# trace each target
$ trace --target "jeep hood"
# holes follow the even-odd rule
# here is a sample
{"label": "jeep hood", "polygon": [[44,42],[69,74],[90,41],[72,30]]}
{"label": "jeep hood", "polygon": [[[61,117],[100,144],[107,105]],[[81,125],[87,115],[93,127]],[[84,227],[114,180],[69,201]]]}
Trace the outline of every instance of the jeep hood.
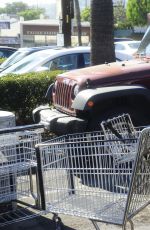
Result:
{"label": "jeep hood", "polygon": [[[120,62],[116,62],[108,64],[99,65],[87,68],[76,70],[69,72],[67,72],[58,77],[64,78],[76,81],[79,85],[83,85],[88,79],[88,82],[91,82],[94,86],[98,84],[105,85],[109,85],[120,84],[124,83],[125,84],[129,82],[129,81],[136,80],[138,81],[139,78],[144,78],[149,75],[150,71],[150,26],[149,26],[146,32],[141,41],[140,45],[136,54],[138,59],[127,61]],[[139,59],[139,57],[142,58],[143,59]]]}
{"label": "jeep hood", "polygon": [[135,60],[130,60],[132,61],[116,62],[107,64],[99,65],[81,69],[68,72],[66,72],[58,76],[57,79],[59,78],[64,79],[69,79],[77,82],[80,86],[84,84],[88,81],[89,82],[94,86],[98,84],[105,85],[123,84],[125,84],[131,81],[136,79],[137,80],[149,76],[150,70],[150,65],[149,61]]}

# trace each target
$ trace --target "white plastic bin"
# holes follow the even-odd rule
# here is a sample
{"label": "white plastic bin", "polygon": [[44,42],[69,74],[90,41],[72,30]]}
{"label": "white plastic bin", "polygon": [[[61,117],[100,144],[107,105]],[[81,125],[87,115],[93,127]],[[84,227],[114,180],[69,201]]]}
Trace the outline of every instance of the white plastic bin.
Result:
{"label": "white plastic bin", "polygon": [[[3,193],[3,197],[6,196],[5,201],[5,203],[4,200],[3,198],[2,200],[2,194],[1,196],[0,194],[0,199],[1,209],[3,209],[2,204],[4,202],[4,206],[6,206],[5,204],[6,201],[9,202],[10,198],[9,199],[10,189],[10,183],[12,183],[11,180],[15,181],[16,180],[16,176],[11,177],[13,176],[9,173],[9,170],[7,166],[7,170],[5,169],[4,168],[5,163],[7,163],[7,157],[4,156],[3,148],[4,149],[8,145],[16,143],[16,135],[12,134],[9,134],[4,137],[3,135],[0,135],[0,182],[1,194]],[[0,111],[0,129],[2,129],[14,127],[16,126],[15,116],[12,112],[4,111]],[[16,149],[14,148],[12,148],[11,155],[15,156],[16,154]],[[15,199],[17,197],[14,195],[13,199]],[[5,171],[5,173],[2,173],[2,171]],[[11,189],[15,189],[12,187],[11,185]],[[11,205],[9,207],[11,210]],[[5,153],[7,156],[6,150]],[[7,190],[6,188],[7,186]],[[1,214],[1,210],[0,212]],[[12,200],[12,197],[11,198]]]}
{"label": "white plastic bin", "polygon": [[0,129],[13,127],[16,126],[15,116],[12,112],[4,111],[0,111]]}

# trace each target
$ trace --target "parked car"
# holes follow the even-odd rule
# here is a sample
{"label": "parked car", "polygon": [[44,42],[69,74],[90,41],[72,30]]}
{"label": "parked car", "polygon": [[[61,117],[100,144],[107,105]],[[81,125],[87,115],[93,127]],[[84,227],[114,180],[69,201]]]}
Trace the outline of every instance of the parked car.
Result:
{"label": "parked car", "polygon": [[17,62],[21,60],[26,56],[38,51],[47,49],[54,48],[54,46],[42,46],[40,47],[32,47],[20,48],[11,55],[0,65],[0,72],[1,72],[5,69]]}
{"label": "parked car", "polygon": [[17,48],[5,46],[0,46],[0,58],[7,58],[13,54],[13,53],[17,51]]}
{"label": "parked car", "polygon": [[[45,125],[45,128],[58,135],[94,130],[100,130],[100,123],[104,120],[117,116],[123,113],[129,113],[134,125],[145,125],[150,124],[150,68],[149,59],[144,58],[143,60],[139,59],[136,59],[128,61],[109,63],[101,65],[98,65],[82,69],[66,72],[57,76],[55,83],[50,86],[49,87],[46,95],[48,102],[52,102],[53,106],[39,106],[33,110],[33,120],[38,123]],[[142,45],[141,46],[141,50],[143,50]],[[150,32],[149,37],[150,39]]]}
{"label": "parked car", "polygon": [[[114,42],[127,41],[133,41],[133,39],[129,38],[124,37],[126,38],[122,37],[114,37]],[[91,46],[91,43],[89,41],[88,46]]]}
{"label": "parked car", "polygon": [[138,48],[140,45],[140,41],[118,41],[120,42],[115,42],[115,52],[116,58],[120,59],[121,60],[129,60],[134,59],[134,55],[138,49]]}
{"label": "parked car", "polygon": [[0,73],[0,76],[4,76],[9,73],[17,74],[21,74],[31,72],[47,71],[56,70],[71,70],[85,67],[89,66],[90,62],[90,47],[77,47],[75,48],[60,48],[44,50],[31,54],[24,58],[20,61],[16,63],[12,66],[6,69]]}
{"label": "parked car", "polygon": [[114,42],[127,41],[133,41],[133,39],[124,37],[115,37],[114,40]]}

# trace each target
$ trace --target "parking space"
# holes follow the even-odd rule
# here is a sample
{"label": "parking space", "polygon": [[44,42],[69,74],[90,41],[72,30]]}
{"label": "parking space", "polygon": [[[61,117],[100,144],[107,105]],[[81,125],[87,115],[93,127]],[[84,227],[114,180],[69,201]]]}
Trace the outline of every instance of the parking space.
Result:
{"label": "parking space", "polygon": [[[2,230],[49,230],[56,230],[54,222],[52,220],[52,214],[50,214],[43,217],[38,217],[34,219],[30,220],[26,220],[26,221],[14,224],[10,225],[12,226],[3,227]],[[88,220],[84,218],[73,217],[64,215],[60,215],[64,225],[63,228],[63,230],[94,230],[94,228],[91,222]],[[135,230],[149,230],[150,222],[150,217],[149,219],[150,213],[150,207],[147,207],[146,209],[139,214],[134,219],[135,226]],[[101,227],[102,225],[102,230],[117,230],[121,229],[119,226],[103,224],[100,224]],[[131,228],[126,228],[129,229]]]}

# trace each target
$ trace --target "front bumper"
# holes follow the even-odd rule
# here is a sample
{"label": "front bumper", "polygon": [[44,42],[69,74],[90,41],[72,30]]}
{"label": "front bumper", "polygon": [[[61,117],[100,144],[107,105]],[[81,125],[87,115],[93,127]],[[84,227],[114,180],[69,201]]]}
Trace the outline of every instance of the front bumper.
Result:
{"label": "front bumper", "polygon": [[64,114],[60,112],[55,109],[46,108],[44,109],[39,111],[40,124],[44,125],[45,128],[50,131],[58,135],[62,135],[72,133],[82,132],[86,131],[87,123],[87,121],[79,118],[74,117]]}

